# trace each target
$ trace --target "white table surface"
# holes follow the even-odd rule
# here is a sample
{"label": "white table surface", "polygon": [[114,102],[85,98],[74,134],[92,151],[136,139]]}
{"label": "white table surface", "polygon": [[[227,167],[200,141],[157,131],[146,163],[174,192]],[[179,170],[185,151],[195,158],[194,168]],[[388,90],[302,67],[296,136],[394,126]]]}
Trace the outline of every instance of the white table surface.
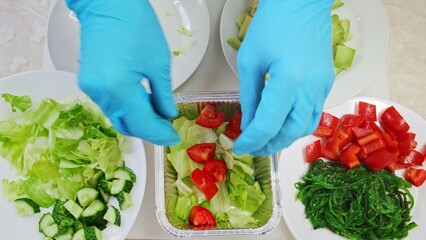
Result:
{"label": "white table surface", "polygon": [[[216,0],[214,1],[206,1],[209,11],[211,27],[209,44],[202,61],[197,69],[188,80],[177,89],[176,92],[195,91],[238,90],[239,86],[238,79],[232,71],[227,63],[222,51],[220,40],[219,27],[221,13],[225,0]],[[176,239],[163,230],[156,219],[155,210],[155,189],[154,148],[152,144],[144,141],[147,163],[147,183],[143,202],[139,213],[135,223],[127,239]],[[382,67],[378,70],[376,78],[372,81],[368,87],[361,92],[358,96],[370,96],[388,99],[388,92],[385,66],[384,62]],[[244,239],[258,239],[267,240],[271,239],[290,240],[294,239],[283,218],[276,228],[270,234],[259,236],[244,236]],[[50,70],[55,69],[46,48],[43,64],[43,69]],[[216,239],[219,237],[204,237],[203,239]],[[225,237],[220,237],[221,240],[228,239]]]}
{"label": "white table surface", "polygon": [[[229,67],[225,59],[221,49],[219,35],[219,24],[220,16],[225,0],[211,0],[206,2],[208,6],[211,24],[210,42],[206,53],[200,65],[193,75],[180,87],[177,90],[177,92],[189,91],[216,90],[238,90],[238,80]],[[144,198],[138,217],[134,226],[128,236],[128,239],[174,239],[171,235],[163,231],[158,223],[155,215],[154,184],[155,173],[154,168],[153,147],[151,143],[144,142],[147,159],[147,183]],[[376,78],[372,82],[365,90],[361,92],[358,96],[369,96],[389,99],[388,84],[386,73],[386,67],[384,63],[378,70]],[[283,219],[279,224],[270,234],[262,236],[244,236],[244,239],[294,239]],[[46,46],[44,46],[44,58],[40,59],[43,69],[54,69],[49,56]],[[206,238],[205,239],[216,239],[216,237]],[[220,239],[228,239],[221,236]],[[12,52],[10,57],[14,57]],[[52,3],[49,7],[53,7]]]}

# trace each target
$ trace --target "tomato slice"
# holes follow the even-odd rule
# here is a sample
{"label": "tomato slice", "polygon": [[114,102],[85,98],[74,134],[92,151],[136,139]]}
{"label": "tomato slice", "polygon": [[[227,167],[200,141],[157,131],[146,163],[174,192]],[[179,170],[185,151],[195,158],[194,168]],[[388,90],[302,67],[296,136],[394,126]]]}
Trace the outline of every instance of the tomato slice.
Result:
{"label": "tomato slice", "polygon": [[214,181],[210,178],[211,177],[197,167],[192,173],[191,172],[190,178],[193,183],[205,196],[209,201],[218,191],[218,189]]}
{"label": "tomato slice", "polygon": [[331,114],[324,112],[323,111],[317,128],[313,134],[314,136],[321,137],[330,136],[333,132],[338,126],[340,119],[335,116]]}
{"label": "tomato slice", "polygon": [[372,153],[364,160],[364,164],[371,170],[376,172],[386,167],[390,164],[398,161],[398,158],[393,154],[385,149],[381,149],[376,151]]}
{"label": "tomato slice", "polygon": [[216,228],[216,222],[214,217],[212,213],[207,209],[203,207],[199,206],[193,206],[191,209],[189,218],[189,222],[194,225],[197,230],[205,229],[209,229]]}
{"label": "tomato slice", "polygon": [[201,144],[196,144],[187,149],[187,152],[190,158],[194,161],[200,163],[204,163],[208,160],[214,158],[214,156],[216,149],[216,143],[199,143]]}
{"label": "tomato slice", "polygon": [[241,128],[240,128],[242,116],[240,112],[235,112],[231,118],[227,126],[225,131],[225,135],[232,139],[236,139],[242,132]]}
{"label": "tomato slice", "polygon": [[305,147],[305,152],[306,162],[311,163],[313,162],[322,156],[321,140],[317,140],[309,144]]}
{"label": "tomato slice", "polygon": [[420,169],[412,167],[409,167],[406,171],[404,175],[404,178],[415,186],[418,187],[422,185],[426,180],[426,170],[424,169]]}
{"label": "tomato slice", "polygon": [[208,128],[216,128],[220,126],[224,121],[226,117],[226,115],[218,110],[215,106],[211,104],[207,104],[202,110],[199,115],[195,121],[195,123],[201,126]]}
{"label": "tomato slice", "polygon": [[408,131],[410,127],[403,117],[400,114],[395,108],[394,106],[391,106],[384,110],[380,117],[380,122],[385,129],[398,136],[400,134]]}
{"label": "tomato slice", "polygon": [[361,101],[358,104],[358,115],[362,117],[364,120],[373,122],[377,121],[376,106],[376,105]]}
{"label": "tomato slice", "polygon": [[227,168],[225,162],[222,160],[214,159],[210,159],[208,160],[207,160],[202,170],[205,173],[213,180],[216,182],[222,182],[225,180],[227,172]]}

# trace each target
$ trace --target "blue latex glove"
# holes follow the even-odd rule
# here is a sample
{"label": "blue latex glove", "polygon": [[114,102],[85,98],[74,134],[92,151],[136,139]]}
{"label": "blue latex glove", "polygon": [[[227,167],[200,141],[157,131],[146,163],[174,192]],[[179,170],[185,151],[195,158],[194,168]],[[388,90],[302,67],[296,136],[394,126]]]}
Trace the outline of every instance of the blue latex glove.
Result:
{"label": "blue latex glove", "polygon": [[[332,86],[335,76],[333,65],[333,56],[331,36],[332,32],[331,23],[331,9],[333,0],[261,0],[237,56],[240,84],[241,103],[243,116],[241,127],[243,132],[235,142],[233,149],[237,154],[248,153],[255,155],[264,155],[276,152],[288,146],[300,137],[310,134],[315,130],[320,118],[324,102]],[[265,73],[270,73],[270,77],[265,86]]]}
{"label": "blue latex glove", "polygon": [[[160,145],[174,145],[180,141],[179,136],[167,119],[177,115],[177,110],[173,98],[170,77],[170,69],[171,59],[170,52],[159,22],[148,0],[66,0],[68,7],[76,13],[81,25],[81,49],[80,70],[78,78],[80,87],[93,101],[97,103],[112,123],[116,130],[126,135],[135,136]],[[143,78],[148,78],[152,94],[148,94],[141,84]]]}

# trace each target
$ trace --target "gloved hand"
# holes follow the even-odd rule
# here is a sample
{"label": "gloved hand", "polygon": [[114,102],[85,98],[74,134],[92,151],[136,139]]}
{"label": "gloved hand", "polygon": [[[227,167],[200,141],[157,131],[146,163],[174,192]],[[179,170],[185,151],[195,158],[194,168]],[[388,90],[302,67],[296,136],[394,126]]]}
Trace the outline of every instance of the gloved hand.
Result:
{"label": "gloved hand", "polygon": [[[170,77],[171,55],[159,22],[148,0],[66,0],[68,7],[76,13],[81,25],[81,47],[80,70],[78,78],[80,87],[93,101],[97,103],[112,123],[116,130],[124,134],[141,138],[160,145],[172,145],[179,142],[180,138],[167,119],[177,115],[177,110],[173,100]],[[146,78],[149,82],[152,94],[148,94],[141,84],[142,78]]]}
{"label": "gloved hand", "polygon": [[[332,86],[335,76],[333,65],[333,56],[331,36],[331,8],[334,0],[260,0],[257,10],[252,20],[239,51],[237,57],[238,70],[240,82],[240,96],[242,111],[242,122],[241,127],[243,132],[234,144],[233,151],[238,154],[249,153],[256,155],[267,155],[278,151],[290,145],[299,138],[313,132],[318,124],[324,102]],[[265,85],[265,73],[269,73],[270,77]]]}

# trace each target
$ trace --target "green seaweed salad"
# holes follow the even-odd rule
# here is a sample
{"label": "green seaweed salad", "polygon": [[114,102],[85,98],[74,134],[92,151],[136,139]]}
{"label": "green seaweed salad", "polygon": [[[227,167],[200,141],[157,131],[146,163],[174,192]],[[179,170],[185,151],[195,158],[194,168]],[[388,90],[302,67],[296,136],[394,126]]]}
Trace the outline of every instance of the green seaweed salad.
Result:
{"label": "green seaweed salad", "polygon": [[349,170],[337,163],[318,159],[310,165],[310,169],[303,178],[303,182],[294,184],[298,190],[297,199],[302,201],[305,206],[305,213],[315,229],[322,228],[327,228],[335,233],[350,239],[401,239],[407,236],[409,231],[417,226],[415,222],[410,222],[411,218],[410,212],[414,204],[414,199],[408,189],[412,184],[386,170],[374,172],[362,165]]}

